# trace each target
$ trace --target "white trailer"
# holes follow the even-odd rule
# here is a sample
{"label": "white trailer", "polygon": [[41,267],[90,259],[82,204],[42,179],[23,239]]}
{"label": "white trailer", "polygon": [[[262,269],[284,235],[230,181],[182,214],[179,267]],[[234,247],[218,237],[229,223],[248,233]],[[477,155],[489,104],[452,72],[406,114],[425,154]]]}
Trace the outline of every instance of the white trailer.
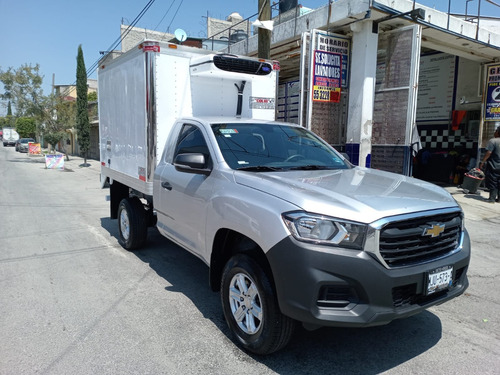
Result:
{"label": "white trailer", "polygon": [[3,145],[4,147],[10,145],[15,145],[16,141],[19,140],[19,135],[14,128],[5,127],[7,128],[3,128],[3,139],[2,137]]}
{"label": "white trailer", "polygon": [[152,196],[154,170],[175,120],[180,117],[221,116],[274,120],[278,63],[250,58],[218,54],[202,49],[155,41],[144,41],[135,48],[100,67],[98,72],[101,179],[101,183],[115,180],[147,196]]}

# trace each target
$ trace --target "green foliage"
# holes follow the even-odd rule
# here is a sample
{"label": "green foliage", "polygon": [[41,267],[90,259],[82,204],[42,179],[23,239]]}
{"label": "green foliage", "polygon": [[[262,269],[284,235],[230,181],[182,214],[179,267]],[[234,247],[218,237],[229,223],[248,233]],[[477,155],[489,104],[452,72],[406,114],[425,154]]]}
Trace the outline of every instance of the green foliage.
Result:
{"label": "green foliage", "polygon": [[88,102],[92,102],[97,101],[98,98],[97,93],[98,92],[91,92],[87,94],[87,96]]}
{"label": "green foliage", "polygon": [[62,131],[57,131],[59,132],[49,132],[45,134],[44,135],[44,140],[50,144],[53,148],[56,145],[66,137],[66,133]]}
{"label": "green foliage", "polygon": [[0,126],[1,128],[6,127],[15,127],[15,119],[13,116],[9,116],[3,117],[1,119]]}
{"label": "green foliage", "polygon": [[[4,87],[4,94],[0,95],[0,99],[8,100],[12,104],[18,118],[17,122],[13,116],[8,116],[2,121],[2,125],[7,122],[7,126],[12,126],[15,124],[21,137],[32,137],[37,134],[42,134],[45,141],[54,146],[60,142],[68,138],[68,129],[73,128],[76,124],[76,104],[72,102],[65,102],[60,98],[53,95],[44,96],[42,92],[41,86],[43,78],[39,73],[39,65],[32,66],[26,64],[17,69],[10,68],[5,71],[0,70],[0,82],[2,82]],[[61,142],[63,152],[66,142]]]}
{"label": "green foliage", "polygon": [[87,76],[83,53],[81,45],[78,48],[76,78],[77,100],[77,110],[76,121],[78,136],[78,142],[80,150],[84,155],[84,163],[86,164],[87,153],[90,147],[90,125],[88,113],[88,99],[87,94],[88,90],[87,81]]}
{"label": "green foliage", "polygon": [[[68,139],[68,130],[76,126],[76,103],[74,102],[65,101],[60,97],[49,96],[45,98],[43,105],[47,110],[42,112],[39,120],[41,124],[40,129],[45,141],[54,147],[61,141]],[[63,152],[65,146],[65,142],[62,142]]]}
{"label": "green foliage", "polygon": [[12,112],[11,103],[9,99],[8,104],[7,116],[12,116]]}
{"label": "green foliage", "polygon": [[9,119],[6,117],[0,117],[0,129],[3,129],[5,127],[9,127]]}
{"label": "green foliage", "polygon": [[62,98],[57,98],[55,108],[58,117],[54,120],[59,124],[61,124],[60,128],[64,130],[74,128],[76,124],[76,102],[66,101],[62,100]]}
{"label": "green foliage", "polygon": [[34,118],[30,117],[20,117],[16,119],[16,130],[21,138],[35,138],[36,132],[36,123]]}
{"label": "green foliage", "polygon": [[17,69],[10,67],[6,71],[0,70],[0,81],[4,86],[4,93],[0,95],[1,99],[7,100],[12,103],[15,109],[17,117],[31,116],[36,115],[38,103],[43,96],[43,92],[41,88],[44,76],[40,76],[38,63],[34,66],[25,64]]}

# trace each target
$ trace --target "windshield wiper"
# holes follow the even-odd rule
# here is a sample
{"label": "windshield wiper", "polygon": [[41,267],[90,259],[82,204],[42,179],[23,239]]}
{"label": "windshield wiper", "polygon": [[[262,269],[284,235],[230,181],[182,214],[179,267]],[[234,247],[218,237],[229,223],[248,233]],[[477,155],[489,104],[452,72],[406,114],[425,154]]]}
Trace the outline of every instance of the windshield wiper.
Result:
{"label": "windshield wiper", "polygon": [[304,166],[299,166],[287,168],[290,170],[324,170],[333,169],[333,167],[316,165],[302,165]]}
{"label": "windshield wiper", "polygon": [[266,172],[273,171],[283,170],[283,168],[267,166],[249,166],[245,167],[241,167],[236,170],[245,171]]}

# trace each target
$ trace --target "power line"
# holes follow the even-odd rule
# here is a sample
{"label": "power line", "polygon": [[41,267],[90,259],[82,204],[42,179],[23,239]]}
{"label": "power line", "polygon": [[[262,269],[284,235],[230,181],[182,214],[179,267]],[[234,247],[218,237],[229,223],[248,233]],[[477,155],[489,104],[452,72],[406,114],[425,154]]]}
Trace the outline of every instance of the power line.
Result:
{"label": "power line", "polygon": [[168,27],[167,28],[167,33],[174,20],[184,0],[181,0],[181,1],[171,21]]}
{"label": "power line", "polygon": [[173,0],[171,4],[159,22],[154,29],[155,32],[166,16],[169,12],[173,5],[176,1],[177,0]]}
{"label": "power line", "polygon": [[[110,46],[106,52],[103,58],[98,58],[87,70],[87,76],[92,75],[97,69],[101,60],[105,58],[114,51],[114,50],[123,40],[149,9],[153,4],[157,0],[149,0],[149,1],[140,12],[134,19],[131,24],[127,28]],[[65,96],[70,91],[70,87],[75,85],[76,81],[63,92],[62,96]]]}
{"label": "power line", "polygon": [[[112,44],[108,49],[106,53],[103,58],[105,58],[119,45],[132,29],[149,9],[153,4],[156,0],[150,0],[146,5],[127,28]],[[100,59],[97,59],[94,63],[87,71],[87,75],[90,75],[94,73],[98,66]]]}

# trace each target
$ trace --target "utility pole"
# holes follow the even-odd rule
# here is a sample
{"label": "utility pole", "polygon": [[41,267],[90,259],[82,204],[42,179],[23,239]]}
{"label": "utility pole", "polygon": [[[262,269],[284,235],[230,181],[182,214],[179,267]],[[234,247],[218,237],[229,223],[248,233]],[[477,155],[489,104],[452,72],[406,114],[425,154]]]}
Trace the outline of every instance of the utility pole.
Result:
{"label": "utility pole", "polygon": [[[264,59],[270,59],[271,35],[271,31],[263,28],[258,28],[258,57]],[[259,0],[258,4],[259,10],[258,20],[262,21],[267,21],[271,20],[271,11],[270,0]]]}

